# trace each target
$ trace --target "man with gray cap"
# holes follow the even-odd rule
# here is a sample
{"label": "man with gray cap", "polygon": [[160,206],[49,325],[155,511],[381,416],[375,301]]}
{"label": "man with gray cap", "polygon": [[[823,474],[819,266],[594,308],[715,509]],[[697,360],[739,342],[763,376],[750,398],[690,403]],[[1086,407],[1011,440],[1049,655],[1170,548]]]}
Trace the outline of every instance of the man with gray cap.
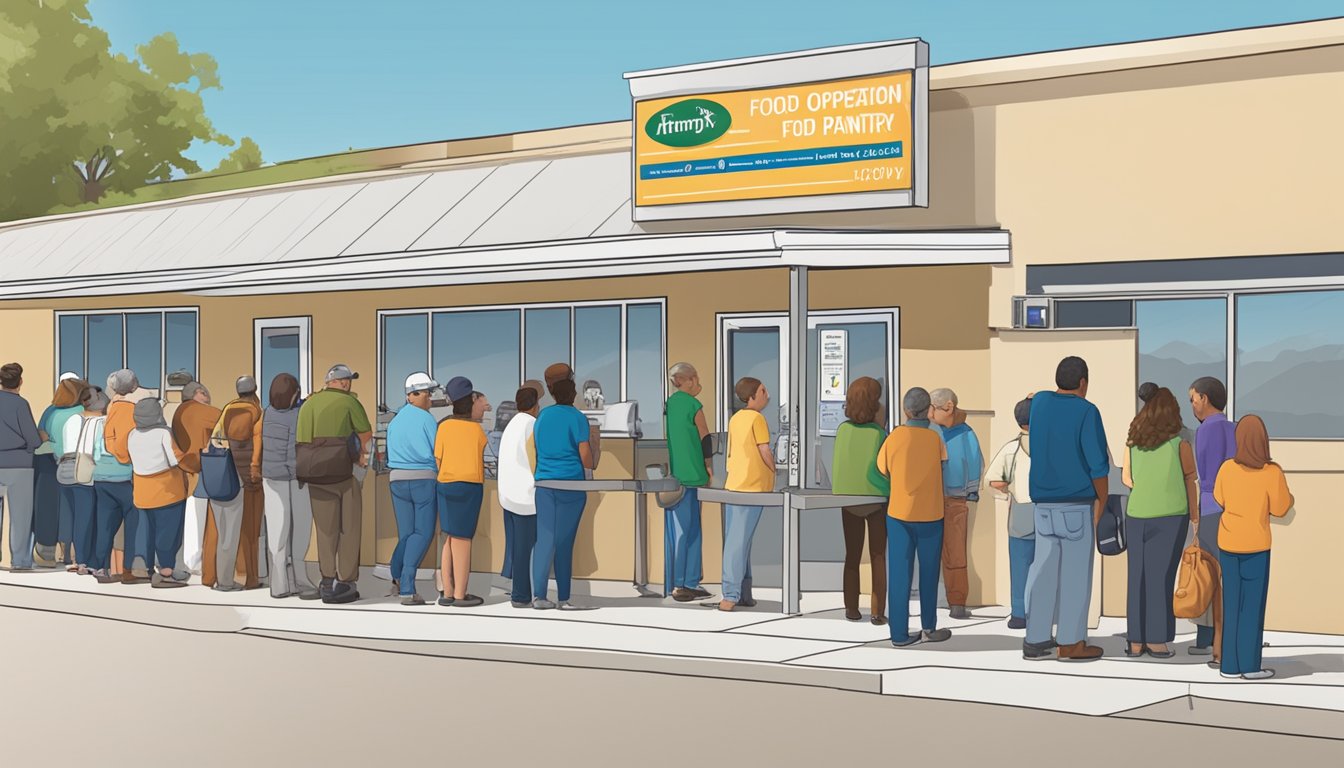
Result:
{"label": "man with gray cap", "polygon": [[362,506],[360,488],[353,475],[353,465],[367,466],[367,450],[372,438],[372,429],[367,412],[351,390],[353,382],[360,375],[343,364],[337,364],[326,373],[324,389],[312,395],[301,406],[297,425],[296,456],[298,480],[309,485],[317,538],[322,598],[324,603],[348,603],[359,599],[358,587]]}
{"label": "man with gray cap", "polygon": [[221,411],[212,405],[210,391],[198,381],[189,381],[182,388],[182,402],[174,412],[171,423],[175,443],[184,451],[182,466],[194,488],[194,492],[187,500],[184,526],[182,566],[189,571],[203,575],[202,583],[212,587],[215,582],[212,561],[210,581],[204,580],[203,561],[203,540],[211,513],[211,504],[199,480],[200,468],[200,452],[207,447],[212,433],[221,416]]}
{"label": "man with gray cap", "polygon": [[[202,583],[227,592],[260,587],[258,560],[261,523],[264,503],[261,482],[262,430],[262,413],[255,380],[250,374],[237,378],[235,390],[239,396],[225,406],[211,436],[214,444],[230,448],[241,486],[239,494],[229,501],[212,500],[213,515],[208,518],[203,540]],[[235,578],[242,578],[243,584],[239,585]]]}

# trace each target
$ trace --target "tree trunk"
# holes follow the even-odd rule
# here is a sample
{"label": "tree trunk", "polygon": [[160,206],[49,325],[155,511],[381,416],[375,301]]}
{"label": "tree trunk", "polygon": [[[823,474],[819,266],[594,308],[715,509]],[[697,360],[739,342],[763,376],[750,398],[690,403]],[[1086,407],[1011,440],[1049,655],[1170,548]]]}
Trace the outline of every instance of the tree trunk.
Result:
{"label": "tree trunk", "polygon": [[100,181],[81,181],[81,200],[85,203],[94,203],[100,200],[105,193],[105,187]]}

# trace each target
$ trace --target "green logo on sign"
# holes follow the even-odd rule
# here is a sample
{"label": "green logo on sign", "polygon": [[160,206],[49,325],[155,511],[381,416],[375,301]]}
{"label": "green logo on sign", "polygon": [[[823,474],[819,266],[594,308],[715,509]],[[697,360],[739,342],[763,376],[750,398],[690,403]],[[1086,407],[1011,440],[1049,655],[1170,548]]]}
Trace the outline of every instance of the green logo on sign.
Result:
{"label": "green logo on sign", "polygon": [[731,115],[725,107],[713,101],[705,99],[688,99],[671,105],[654,114],[646,123],[645,131],[650,138],[664,145],[674,147],[692,147],[709,143],[724,135],[731,124]]}

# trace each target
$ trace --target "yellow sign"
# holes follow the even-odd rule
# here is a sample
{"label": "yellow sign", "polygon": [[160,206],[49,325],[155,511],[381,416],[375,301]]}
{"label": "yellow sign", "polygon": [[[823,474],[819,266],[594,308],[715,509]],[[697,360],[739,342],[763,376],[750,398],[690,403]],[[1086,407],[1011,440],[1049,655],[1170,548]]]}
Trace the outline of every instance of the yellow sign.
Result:
{"label": "yellow sign", "polygon": [[913,111],[912,72],[904,71],[860,78],[754,90],[703,94],[641,101],[635,104],[635,205],[648,206],[912,189]]}

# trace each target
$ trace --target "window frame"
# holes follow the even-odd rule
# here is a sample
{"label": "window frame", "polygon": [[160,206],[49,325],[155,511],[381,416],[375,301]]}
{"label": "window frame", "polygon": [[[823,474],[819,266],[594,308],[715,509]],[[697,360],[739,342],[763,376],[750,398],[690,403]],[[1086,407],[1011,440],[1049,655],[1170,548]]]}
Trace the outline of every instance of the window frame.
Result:
{"label": "window frame", "polygon": [[[195,342],[192,363],[192,374],[199,376],[200,355],[200,308],[196,306],[172,306],[168,307],[131,307],[89,310],[54,310],[53,315],[54,331],[53,382],[61,376],[61,350],[60,327],[62,318],[74,316],[84,318],[82,367],[84,376],[88,376],[88,316],[118,315],[121,319],[121,360],[124,367],[127,357],[126,315],[159,314],[159,335],[160,377],[156,388],[161,398],[168,391],[167,378],[172,371],[167,370],[168,351],[166,317],[170,313],[191,313],[195,319]],[[106,383],[90,382],[102,388]],[[174,386],[173,390],[181,389]]]}
{"label": "window frame", "polygon": [[[1236,420],[1236,372],[1239,360],[1236,346],[1238,322],[1237,307],[1238,297],[1344,291],[1344,279],[1334,282],[1321,282],[1308,285],[1286,285],[1281,281],[1266,281],[1264,285],[1240,287],[1226,290],[1214,290],[1107,292],[1092,291],[1084,293],[1059,292],[1015,298],[1014,321],[1018,319],[1016,298],[1045,298],[1051,302],[1051,318],[1055,318],[1053,304],[1057,301],[1108,301],[1125,300],[1133,302],[1156,300],[1223,299],[1226,303],[1226,345],[1228,406],[1225,412],[1231,420]],[[1272,436],[1271,441],[1278,442],[1325,443],[1344,443],[1344,435],[1330,437],[1308,437]],[[1066,330],[1100,330],[1070,328]],[[1113,327],[1102,330],[1117,330]],[[1136,311],[1131,314],[1136,318]]]}
{"label": "window frame", "polygon": [[[567,362],[572,368],[575,362],[575,310],[586,307],[618,307],[620,311],[620,347],[618,351],[618,364],[620,375],[620,398],[609,402],[625,401],[628,397],[628,334],[629,308],[633,305],[658,305],[661,324],[659,357],[661,361],[662,371],[659,378],[662,383],[661,399],[666,400],[668,384],[664,375],[667,367],[667,297],[647,297],[622,299],[464,305],[460,306],[389,309],[377,311],[377,330],[378,402],[380,406],[386,404],[387,394],[384,389],[385,318],[391,316],[425,315],[427,319],[426,359],[431,371],[434,365],[433,352],[434,337],[433,320],[434,314],[492,311],[517,311],[519,315],[519,382],[526,381],[527,351],[527,310],[556,309],[568,309],[570,342]],[[661,401],[657,406],[657,412],[661,413]]]}

